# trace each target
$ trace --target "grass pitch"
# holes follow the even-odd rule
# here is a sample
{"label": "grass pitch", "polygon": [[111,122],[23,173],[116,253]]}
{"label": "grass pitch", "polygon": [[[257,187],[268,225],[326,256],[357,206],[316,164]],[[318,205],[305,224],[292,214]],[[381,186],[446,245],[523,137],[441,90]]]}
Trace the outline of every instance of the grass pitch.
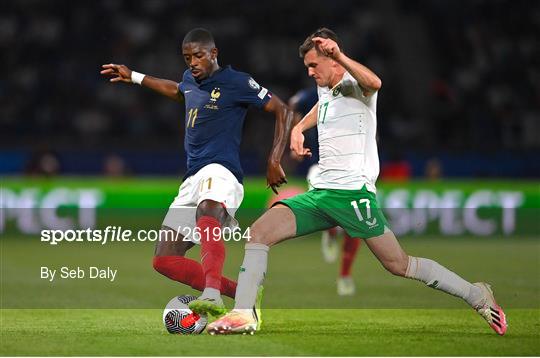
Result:
{"label": "grass pitch", "polygon": [[[418,282],[392,276],[383,269],[366,247],[362,246],[354,271],[358,293],[353,297],[337,297],[335,284],[339,264],[325,264],[319,252],[320,241],[317,236],[277,245],[270,253],[268,274],[265,285],[263,330],[252,336],[177,336],[166,333],[161,321],[162,309],[171,296],[196,293],[155,273],[150,265],[153,250],[151,245],[68,245],[52,247],[19,238],[2,238],[2,309],[0,313],[1,355],[51,355],[96,356],[144,355],[209,356],[218,355],[251,356],[264,355],[319,356],[438,355],[449,356],[508,355],[519,356],[540,355],[540,241],[535,238],[402,238],[402,244],[409,253],[435,259],[472,281],[482,280],[492,283],[499,302],[508,314],[509,328],[506,336],[498,337],[480,317],[460,300],[424,286]],[[118,279],[114,283],[91,280],[67,280],[50,283],[39,278],[39,266],[44,265],[110,265],[119,268]],[[229,245],[225,274],[235,278],[243,255],[242,245]],[[190,256],[196,258],[199,252],[193,251]]]}
{"label": "grass pitch", "polygon": [[503,355],[524,356],[539,354],[540,311],[536,309],[523,309],[507,310],[511,326],[506,336],[500,337],[491,332],[487,325],[469,309],[348,309],[327,310],[317,309],[304,310],[298,309],[266,310],[264,330],[253,336],[211,336],[204,334],[197,336],[178,336],[165,333],[160,319],[161,311],[156,309],[117,310],[113,309],[63,310],[32,310],[2,310],[2,355],[82,355],[89,356],[148,355],[205,356],[223,355],[246,356],[296,355],[301,356],[360,356],[364,355],[405,356],[413,355],[472,356],[482,355],[497,356]]}

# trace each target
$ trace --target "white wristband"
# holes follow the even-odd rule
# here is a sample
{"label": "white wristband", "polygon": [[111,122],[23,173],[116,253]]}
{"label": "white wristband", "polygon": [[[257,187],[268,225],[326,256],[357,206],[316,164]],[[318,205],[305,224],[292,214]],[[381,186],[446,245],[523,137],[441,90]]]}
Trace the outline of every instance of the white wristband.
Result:
{"label": "white wristband", "polygon": [[146,75],[135,71],[132,71],[131,76],[131,81],[136,84],[141,85],[143,80],[145,76]]}

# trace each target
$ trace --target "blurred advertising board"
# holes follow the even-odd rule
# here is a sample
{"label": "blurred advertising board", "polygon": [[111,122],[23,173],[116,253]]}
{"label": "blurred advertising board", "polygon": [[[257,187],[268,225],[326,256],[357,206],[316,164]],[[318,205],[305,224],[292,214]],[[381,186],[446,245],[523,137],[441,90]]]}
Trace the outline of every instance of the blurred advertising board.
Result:
{"label": "blurred advertising board", "polygon": [[[450,236],[469,235],[484,236],[497,235],[508,236],[515,235],[540,236],[540,183],[533,181],[448,180],[434,182],[420,181],[402,182],[378,182],[378,192],[379,204],[389,221],[392,229],[398,235],[444,235]],[[107,224],[116,224],[113,218],[139,222],[143,225],[159,226],[171,201],[177,194],[180,179],[167,178],[131,178],[121,179],[61,177],[46,179],[40,178],[4,177],[0,189],[0,232],[14,232],[33,235],[44,229],[93,228]],[[263,212],[276,198],[266,186],[265,178],[246,178],[244,202],[238,212],[239,222],[247,226]],[[294,179],[281,189],[279,198],[303,192],[305,188],[305,181]]]}

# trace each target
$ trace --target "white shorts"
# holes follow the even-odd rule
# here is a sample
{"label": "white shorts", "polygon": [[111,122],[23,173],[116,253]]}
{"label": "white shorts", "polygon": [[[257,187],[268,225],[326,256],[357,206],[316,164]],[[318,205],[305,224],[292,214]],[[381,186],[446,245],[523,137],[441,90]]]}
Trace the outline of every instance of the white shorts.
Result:
{"label": "white shorts", "polygon": [[244,193],[243,186],[230,171],[220,164],[210,164],[200,169],[197,173],[187,178],[181,185],[178,194],[173,201],[163,222],[162,225],[170,228],[184,236],[184,240],[199,244],[198,235],[193,236],[193,231],[196,226],[196,208],[202,201],[207,199],[222,203],[229,215],[223,225],[232,229],[238,227],[238,223],[234,216],[243,199]]}

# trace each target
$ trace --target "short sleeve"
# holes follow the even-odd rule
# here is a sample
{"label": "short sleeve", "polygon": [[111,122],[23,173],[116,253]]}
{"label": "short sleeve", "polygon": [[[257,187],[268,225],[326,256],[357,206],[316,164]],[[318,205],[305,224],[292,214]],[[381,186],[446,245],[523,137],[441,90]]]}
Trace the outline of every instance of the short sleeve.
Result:
{"label": "short sleeve", "polygon": [[249,74],[243,74],[238,77],[236,82],[237,88],[237,96],[236,101],[247,106],[252,105],[256,106],[258,108],[262,108],[271,99],[272,95],[266,88],[258,84]]}
{"label": "short sleeve", "polygon": [[373,96],[376,92],[374,92],[367,96],[364,95],[364,91],[355,78],[347,72],[346,73],[342,83],[343,90],[342,88],[343,93],[347,95],[352,96],[365,102],[369,102],[369,101]]}
{"label": "short sleeve", "polygon": [[179,92],[181,92],[183,96],[184,95],[185,87],[186,82],[187,84],[188,78],[189,70],[185,70],[182,76],[182,80],[178,83],[178,88]]}

